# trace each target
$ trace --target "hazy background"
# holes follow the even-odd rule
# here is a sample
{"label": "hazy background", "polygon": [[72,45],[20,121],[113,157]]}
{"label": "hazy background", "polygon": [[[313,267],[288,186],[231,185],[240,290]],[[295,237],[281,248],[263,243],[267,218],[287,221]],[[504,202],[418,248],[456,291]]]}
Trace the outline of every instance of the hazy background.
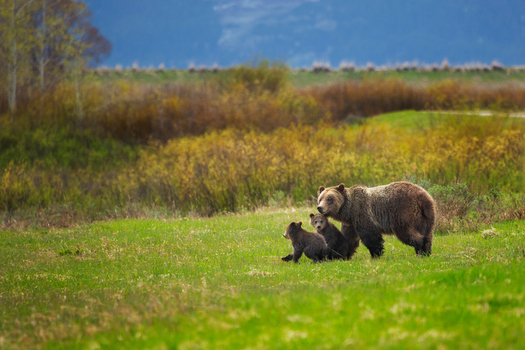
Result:
{"label": "hazy background", "polygon": [[359,66],[371,61],[377,65],[416,60],[420,63],[439,63],[446,57],[451,64],[461,64],[474,61],[488,63],[495,59],[506,65],[519,65],[525,62],[525,0],[443,0],[439,1],[423,0],[286,0],[195,0],[191,1],[173,0],[85,0],[93,12],[93,24],[113,43],[113,53],[103,64],[110,66],[120,64],[126,67],[136,61],[141,66],[157,66],[162,63],[169,67],[185,68],[191,63],[210,66],[215,63],[224,66],[245,62],[255,56],[285,61],[294,67],[311,66],[314,60],[329,61],[334,68],[343,60],[353,61]]}

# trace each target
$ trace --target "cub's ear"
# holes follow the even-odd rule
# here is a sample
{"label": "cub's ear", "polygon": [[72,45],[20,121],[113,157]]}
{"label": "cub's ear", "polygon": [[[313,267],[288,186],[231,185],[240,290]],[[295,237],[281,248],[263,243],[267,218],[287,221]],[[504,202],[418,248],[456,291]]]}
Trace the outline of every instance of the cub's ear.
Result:
{"label": "cub's ear", "polygon": [[338,191],[342,193],[344,193],[345,187],[345,186],[342,182],[337,188]]}
{"label": "cub's ear", "polygon": [[311,218],[315,215],[311,213],[310,215],[310,219]]}
{"label": "cub's ear", "polygon": [[297,225],[300,229],[300,226],[301,228],[302,222],[298,222]]}
{"label": "cub's ear", "polygon": [[325,189],[325,187],[324,186],[320,186],[318,190],[318,195],[324,191]]}

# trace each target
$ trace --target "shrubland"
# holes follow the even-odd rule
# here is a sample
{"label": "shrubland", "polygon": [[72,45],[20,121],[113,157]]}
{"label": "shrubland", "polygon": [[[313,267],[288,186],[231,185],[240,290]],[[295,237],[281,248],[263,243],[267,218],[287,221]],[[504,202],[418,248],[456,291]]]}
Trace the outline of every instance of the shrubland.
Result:
{"label": "shrubland", "polygon": [[[238,212],[270,205],[286,206],[308,204],[315,198],[317,186],[344,182],[347,186],[360,183],[372,186],[405,179],[421,184],[435,196],[442,211],[438,229],[442,231],[523,216],[524,125],[521,120],[504,116],[525,107],[525,90],[516,85],[487,87],[447,80],[424,86],[417,86],[393,79],[372,79],[301,88],[292,88],[286,66],[264,62],[255,67],[239,66],[201,83],[187,84],[155,84],[121,81],[105,82],[87,77],[81,87],[82,112],[79,116],[77,89],[67,82],[59,83],[52,93],[27,99],[11,123],[6,110],[2,110],[0,138],[0,207],[3,226],[46,225],[68,226],[73,222],[115,217],[209,215],[221,212]],[[479,108],[491,108],[495,116],[470,115]],[[418,112],[406,110],[448,110],[459,110],[459,114]],[[372,118],[368,117],[398,110],[405,111]]]}

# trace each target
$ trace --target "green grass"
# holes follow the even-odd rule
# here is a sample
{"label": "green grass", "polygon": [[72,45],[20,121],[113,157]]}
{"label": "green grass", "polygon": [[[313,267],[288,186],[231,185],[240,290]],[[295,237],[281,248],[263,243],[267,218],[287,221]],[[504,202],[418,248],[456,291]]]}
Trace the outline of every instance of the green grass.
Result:
{"label": "green grass", "polygon": [[[384,126],[388,128],[399,128],[403,129],[407,132],[419,133],[436,127],[440,124],[448,122],[449,124],[465,122],[466,120],[479,121],[485,122],[488,120],[496,120],[502,125],[506,127],[513,125],[517,125],[522,126],[525,122],[523,118],[509,118],[507,114],[494,112],[495,116],[486,116],[487,111],[450,112],[448,111],[423,111],[406,110],[402,111],[387,113],[361,120],[372,126]],[[360,127],[361,123],[356,123],[356,126]]]}
{"label": "green grass", "polygon": [[436,113],[408,110],[404,111],[388,113],[367,119],[367,122],[373,125],[384,125],[390,128],[402,128],[407,130],[420,131],[436,125],[444,120],[444,115]]}
{"label": "green grass", "polygon": [[365,247],[360,247],[353,260],[314,264],[303,256],[300,264],[284,263],[279,258],[292,251],[290,242],[281,236],[288,222],[302,220],[306,227],[310,209],[283,210],[268,210],[239,215],[224,215],[208,219],[188,218],[172,221],[150,220],[128,220],[104,222],[68,229],[24,232],[1,231],[0,251],[0,349],[38,348],[45,349],[176,349],[385,348],[520,348],[525,346],[525,221],[496,224],[489,233],[454,234],[435,237],[432,257],[417,258],[412,248],[403,245],[393,237],[387,237],[384,256],[379,260],[371,260]]}
{"label": "green grass", "polygon": [[[325,85],[353,80],[376,79],[399,79],[412,84],[423,85],[449,79],[465,82],[486,83],[496,84],[501,83],[522,82],[525,78],[525,70],[509,70],[509,74],[505,71],[475,72],[476,71],[462,72],[445,71],[429,72],[405,71],[399,73],[395,70],[370,72],[364,71],[345,72],[338,70],[334,70],[328,73],[315,73],[308,71],[292,70],[287,74],[291,85],[298,88],[316,85]],[[109,70],[94,77],[95,80],[103,82],[120,81],[151,83],[164,83],[168,82],[183,83],[200,83],[224,78],[230,74],[228,70],[221,70],[217,73],[211,72],[195,72],[191,73],[187,70],[166,70],[160,71],[152,69],[139,71],[125,70],[121,71]]]}
{"label": "green grass", "polygon": [[438,71],[434,72],[430,71],[403,71],[399,72],[393,69],[386,71],[375,71],[371,72],[363,71],[346,72],[338,70],[334,70],[328,73],[314,73],[307,71],[294,71],[289,75],[293,86],[298,87],[302,87],[314,85],[325,85],[352,80],[379,79],[398,79],[411,84],[419,85],[423,85],[449,79],[461,82],[490,83],[498,83],[521,82],[525,76],[525,72],[521,70],[511,70],[508,75],[505,71],[478,72],[472,71],[465,72],[443,71]]}

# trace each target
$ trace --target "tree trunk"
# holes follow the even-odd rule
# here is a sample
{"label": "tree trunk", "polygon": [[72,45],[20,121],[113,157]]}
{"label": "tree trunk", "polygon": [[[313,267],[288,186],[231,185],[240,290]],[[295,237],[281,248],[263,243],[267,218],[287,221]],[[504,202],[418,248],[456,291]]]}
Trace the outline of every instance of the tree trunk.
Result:
{"label": "tree trunk", "polygon": [[13,0],[12,7],[12,15],[10,23],[12,36],[11,41],[11,60],[8,66],[8,102],[9,110],[11,118],[11,123],[13,123],[16,111],[16,104],[17,82],[17,66],[16,25],[16,0]]}
{"label": "tree trunk", "polygon": [[46,54],[46,47],[47,29],[46,16],[47,4],[47,0],[42,0],[42,24],[41,41],[41,45],[40,56],[38,61],[39,65],[40,87],[40,117],[44,116],[43,115],[44,107],[44,94],[46,89],[45,78]]}
{"label": "tree trunk", "polygon": [[40,56],[39,63],[40,87],[41,96],[43,96],[45,88],[45,71],[46,59],[45,55],[46,45],[47,31],[46,22],[46,18],[47,0],[42,0],[42,39]]}

